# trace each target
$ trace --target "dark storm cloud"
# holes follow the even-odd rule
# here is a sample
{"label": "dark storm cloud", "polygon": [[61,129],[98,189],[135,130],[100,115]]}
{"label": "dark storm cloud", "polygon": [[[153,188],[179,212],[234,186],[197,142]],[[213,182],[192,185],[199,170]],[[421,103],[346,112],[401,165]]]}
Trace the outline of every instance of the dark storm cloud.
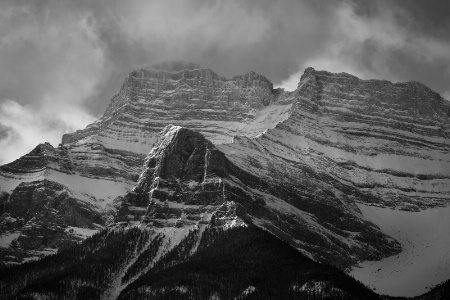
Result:
{"label": "dark storm cloud", "polygon": [[[272,1],[184,1],[152,2],[132,1],[125,6],[119,2],[111,6],[109,1],[104,7],[101,3],[91,8],[97,31],[110,61],[114,66],[113,74],[100,98],[108,100],[117,89],[125,76],[134,69],[151,65],[169,59],[181,59],[194,61],[211,68],[222,75],[231,76],[252,70],[265,75],[276,83],[297,71],[300,58],[306,59],[324,45],[328,39],[332,18],[321,18],[325,15],[333,15],[329,6],[317,6],[314,1],[284,1],[281,5]],[[97,112],[103,111],[105,103],[103,101]]]}
{"label": "dark storm cloud", "polygon": [[449,98],[450,90],[450,1],[388,1],[384,0],[376,1],[352,1],[346,2],[354,14],[347,14],[356,30],[342,28],[342,32],[336,35],[343,34],[348,37],[347,46],[342,47],[342,52],[337,55],[339,59],[346,60],[355,69],[369,76],[396,81],[403,81],[414,80],[421,81]]}
{"label": "dark storm cloud", "polygon": [[[253,70],[266,76],[276,84],[295,87],[305,67],[311,66],[336,72],[345,71],[363,78],[381,78],[396,81],[419,80],[445,95],[450,96],[449,29],[449,1],[385,1],[257,0],[152,0],[97,0],[64,0],[20,1],[5,0],[0,3],[0,117],[0,124],[12,128],[25,148],[32,149],[36,135],[57,144],[62,133],[83,127],[103,112],[112,97],[119,89],[125,77],[133,70],[171,59],[190,60],[211,68],[221,75],[230,76]],[[11,115],[27,117],[29,126],[21,126]],[[12,155],[16,155],[14,140],[9,139]],[[57,129],[53,124],[61,124]]]}
{"label": "dark storm cloud", "polygon": [[381,0],[375,1],[365,0],[351,1],[357,14],[368,18],[372,18],[376,19],[380,15],[380,6],[389,7],[393,7],[398,10],[397,13],[397,21],[400,26],[407,27],[416,32],[438,37],[444,39],[450,39],[448,32],[450,25],[450,1],[432,0],[433,1],[413,0],[404,1],[396,0]]}
{"label": "dark storm cloud", "polygon": [[[102,112],[112,96],[118,89],[125,76],[133,70],[170,59],[182,59],[194,61],[212,68],[222,75],[229,76],[254,70],[265,75],[275,82],[281,81],[297,70],[300,58],[306,59],[324,45],[328,39],[333,13],[330,5],[317,5],[316,1],[301,1],[289,0],[280,2],[255,0],[247,1],[140,1],[47,1],[25,2],[10,1],[3,5],[11,13],[7,22],[3,23],[4,30],[14,32],[19,20],[23,24],[39,28],[43,35],[30,36],[7,48],[2,56],[8,58],[1,68],[10,74],[0,89],[0,97],[13,98],[32,105],[40,105],[39,101],[56,75],[49,70],[62,64],[68,68],[72,66],[64,61],[67,57],[59,54],[66,50],[63,45],[70,44],[63,37],[51,37],[52,26],[62,27],[61,32],[72,34],[80,30],[78,41],[84,40],[86,46],[100,49],[108,67],[102,71],[95,83],[96,92],[84,97],[83,105],[96,115]],[[58,45],[53,58],[49,59],[48,47],[51,53]],[[45,40],[45,47],[35,39]],[[83,37],[83,30],[92,31]],[[24,83],[28,85],[27,89],[21,88]],[[75,64],[84,62],[74,60]],[[81,19],[84,27],[80,28]],[[74,44],[68,51],[73,51]],[[61,69],[57,67],[56,74]]]}

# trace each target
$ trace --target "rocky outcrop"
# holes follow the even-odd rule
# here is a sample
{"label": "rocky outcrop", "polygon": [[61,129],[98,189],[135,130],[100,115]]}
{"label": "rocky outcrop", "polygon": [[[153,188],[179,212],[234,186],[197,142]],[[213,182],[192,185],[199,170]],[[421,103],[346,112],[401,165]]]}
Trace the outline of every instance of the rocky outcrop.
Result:
{"label": "rocky outcrop", "polygon": [[144,223],[152,226],[181,227],[179,226],[206,224],[213,218],[217,223],[223,216],[230,217],[231,222],[236,220],[236,213],[218,215],[217,211],[222,212],[225,206],[227,211],[236,211],[236,205],[231,198],[227,198],[224,179],[227,175],[226,170],[228,162],[224,154],[217,150],[215,146],[199,133],[185,128],[169,125],[161,132],[160,139],[145,160],[144,169],[135,187],[124,197],[116,219],[119,222],[129,222]]}

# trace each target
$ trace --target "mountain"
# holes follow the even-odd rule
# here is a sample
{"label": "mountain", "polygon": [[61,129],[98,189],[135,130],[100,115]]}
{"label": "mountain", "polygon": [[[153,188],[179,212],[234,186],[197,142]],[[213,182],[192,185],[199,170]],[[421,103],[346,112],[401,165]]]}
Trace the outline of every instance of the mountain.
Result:
{"label": "mountain", "polygon": [[[203,237],[213,228],[262,228],[315,261],[330,264],[348,272],[380,293],[395,296],[414,296],[424,293],[430,287],[450,278],[448,247],[450,243],[446,220],[450,220],[448,201],[450,194],[450,105],[438,94],[418,82],[396,83],[377,80],[363,80],[345,73],[336,74],[307,68],[294,92],[274,88],[268,79],[253,72],[229,79],[219,76],[211,70],[191,63],[169,62],[132,72],[101,118],[83,130],[65,135],[58,149],[44,143],[13,163],[0,167],[0,207],[2,211],[2,261],[10,264],[68,248],[103,228],[103,236],[142,227],[150,232],[142,242],[136,241],[125,247],[135,255],[120,262],[105,283],[106,292],[116,297],[148,272],[156,272],[157,261],[181,245],[192,243],[182,260],[188,263],[195,255]],[[127,271],[143,251],[154,252],[155,258],[142,263],[145,268],[124,280]],[[40,272],[51,272],[40,265]]]}

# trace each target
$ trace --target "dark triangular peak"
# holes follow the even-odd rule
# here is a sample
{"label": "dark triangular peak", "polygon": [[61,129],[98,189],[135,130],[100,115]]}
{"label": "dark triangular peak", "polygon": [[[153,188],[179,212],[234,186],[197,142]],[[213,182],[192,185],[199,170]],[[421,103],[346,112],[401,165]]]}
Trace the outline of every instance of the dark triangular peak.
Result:
{"label": "dark triangular peak", "polygon": [[183,180],[201,182],[205,179],[206,173],[206,168],[211,169],[208,164],[212,151],[216,152],[215,148],[212,143],[208,140],[200,133],[183,127],[168,125],[161,133],[160,143],[157,147],[153,148],[146,160],[146,167],[150,169],[154,169],[154,177],[166,180],[176,179]]}
{"label": "dark triangular peak", "polygon": [[146,208],[152,201],[157,203],[168,201],[176,203],[195,204],[215,204],[225,202],[223,194],[224,189],[222,179],[226,177],[225,169],[227,161],[225,155],[200,133],[183,127],[168,125],[163,129],[157,142],[145,160],[143,171],[135,187],[124,197],[123,204],[119,211],[117,221],[140,221],[141,213],[129,210],[129,206]]}
{"label": "dark triangular peak", "polygon": [[[138,181],[137,186],[132,190],[147,193],[163,181],[167,182],[174,181],[178,183],[180,181],[203,183],[210,178],[221,178],[225,176],[224,171],[225,158],[224,154],[217,150],[215,146],[200,133],[183,127],[168,125],[162,130],[159,140],[146,158],[144,165],[144,171]],[[149,186],[154,183],[157,184],[153,187]],[[157,178],[158,182],[154,182]]]}

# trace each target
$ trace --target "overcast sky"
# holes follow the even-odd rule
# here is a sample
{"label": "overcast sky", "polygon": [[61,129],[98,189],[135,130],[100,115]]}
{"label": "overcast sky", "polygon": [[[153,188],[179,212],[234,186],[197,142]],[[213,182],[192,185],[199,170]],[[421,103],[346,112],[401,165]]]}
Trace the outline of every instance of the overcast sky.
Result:
{"label": "overcast sky", "polygon": [[392,0],[376,1],[266,0],[161,0],[98,0],[42,0],[38,1],[0,0],[0,164],[7,163],[33,149],[37,144],[47,141],[57,146],[63,133],[80,129],[101,116],[111,98],[119,89],[125,77],[133,70],[171,59],[189,60],[211,68],[221,75],[230,76],[253,70],[268,77],[274,84],[291,89],[296,86],[303,71],[307,67],[336,72],[344,71],[365,79],[374,78],[399,81],[418,80],[450,99],[450,1]]}

